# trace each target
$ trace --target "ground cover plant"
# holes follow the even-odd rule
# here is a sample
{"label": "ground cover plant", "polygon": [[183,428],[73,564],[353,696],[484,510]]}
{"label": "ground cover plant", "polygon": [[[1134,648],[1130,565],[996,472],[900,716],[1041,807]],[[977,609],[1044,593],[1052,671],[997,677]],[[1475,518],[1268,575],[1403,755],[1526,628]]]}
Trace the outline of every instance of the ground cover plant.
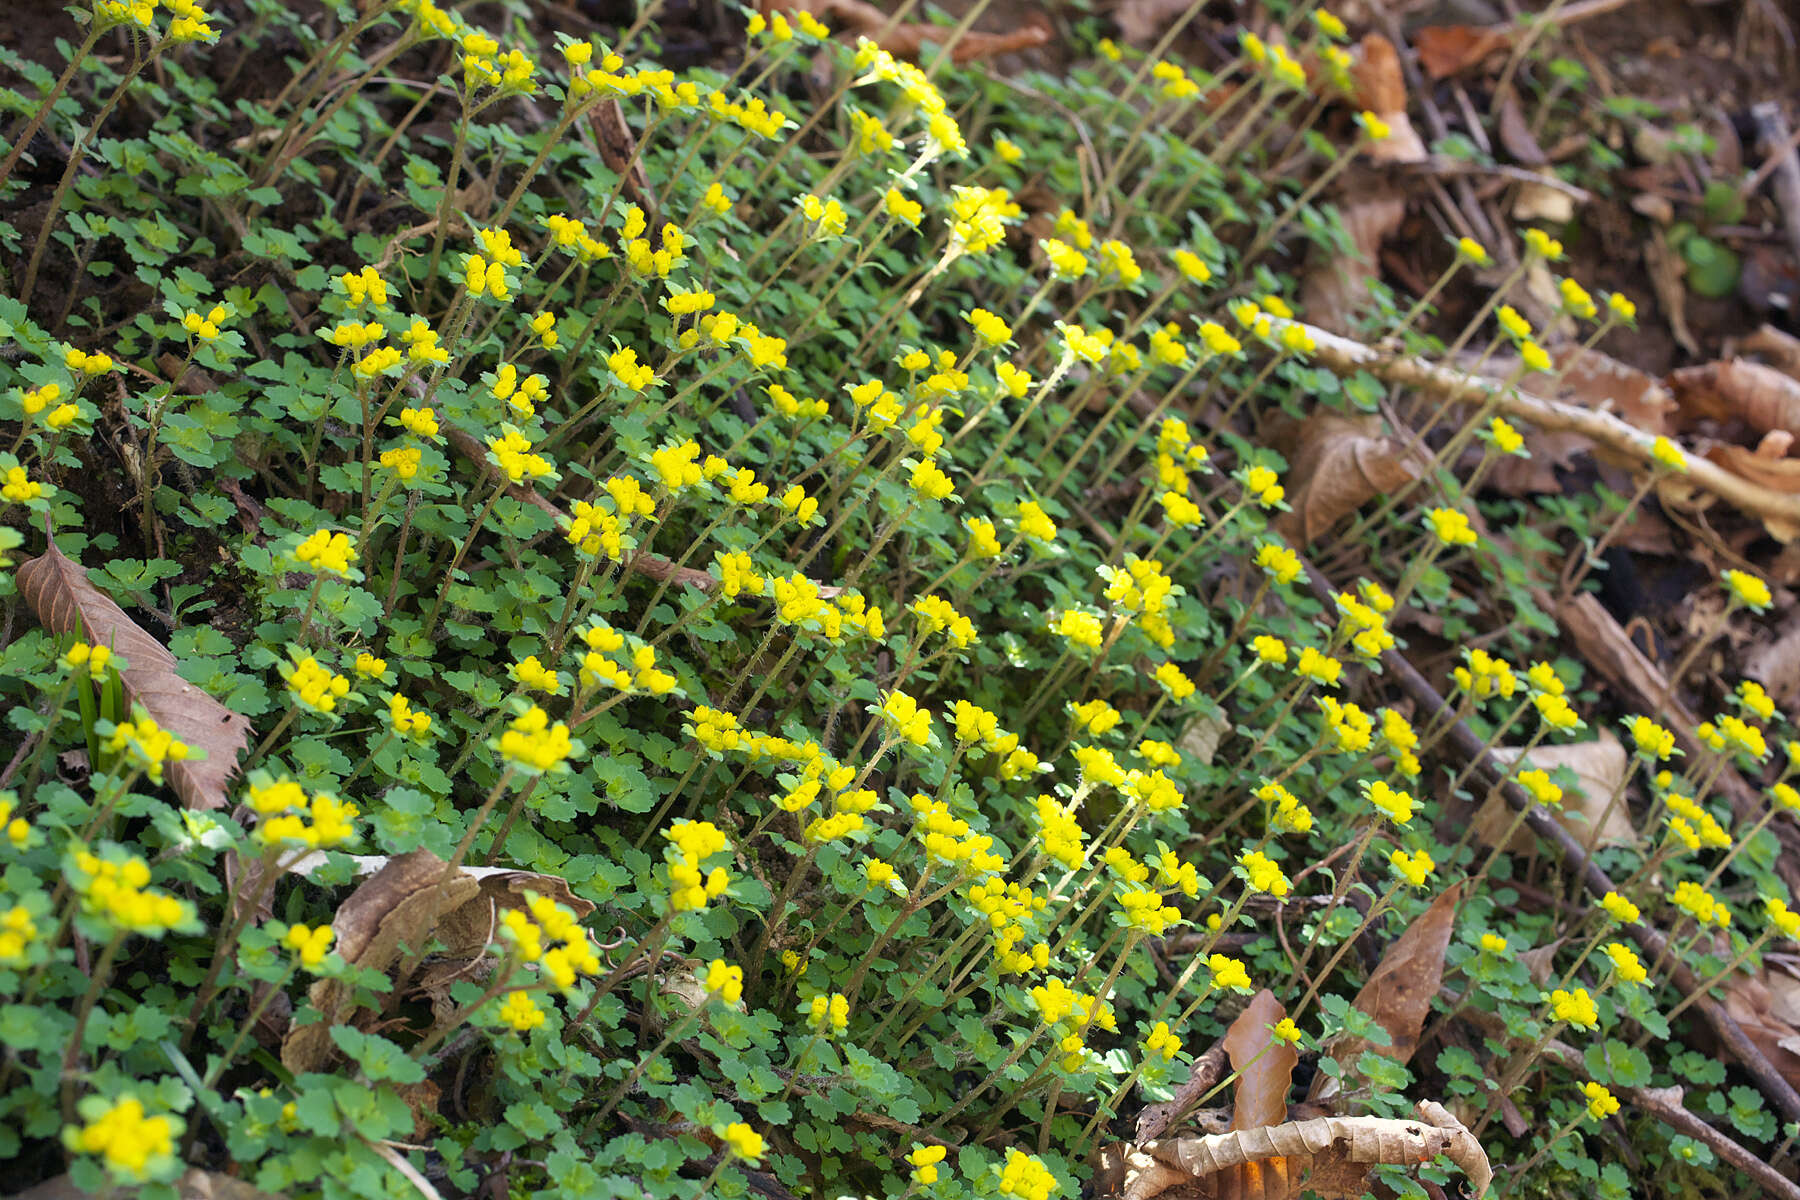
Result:
{"label": "ground cover plant", "polygon": [[[1638,705],[1559,640],[1656,496],[1706,492],[1751,507],[1765,495],[1668,436],[1553,398],[1589,350],[1636,326],[1637,302],[1570,276],[1557,227],[1441,238],[1418,296],[1363,279],[1333,186],[1417,142],[1380,47],[1323,7],[1262,13],[1205,69],[1170,54],[1194,7],[1151,47],[1121,47],[1090,17],[1067,70],[996,73],[947,50],[977,18],[838,6],[727,13],[733,52],[673,68],[657,8],[604,30],[555,5],[95,0],[51,64],[5,49],[0,398],[0,679],[9,749],[0,780],[0,1152],[20,1182],[168,1195],[226,1181],[286,1196],[1051,1196],[1252,1193],[1790,1194],[1800,1107],[1776,1015],[1752,1023],[1741,988],[1800,937],[1790,861],[1800,737],[1762,684],[1727,676]],[[1635,492],[1545,502],[1581,566],[1563,577],[1544,513],[1494,487],[1558,421],[1621,455]],[[1712,671],[1706,648],[1788,600],[1745,561],[1707,578],[1671,682]],[[1297,316],[1309,261],[1356,295],[1334,334]]]}

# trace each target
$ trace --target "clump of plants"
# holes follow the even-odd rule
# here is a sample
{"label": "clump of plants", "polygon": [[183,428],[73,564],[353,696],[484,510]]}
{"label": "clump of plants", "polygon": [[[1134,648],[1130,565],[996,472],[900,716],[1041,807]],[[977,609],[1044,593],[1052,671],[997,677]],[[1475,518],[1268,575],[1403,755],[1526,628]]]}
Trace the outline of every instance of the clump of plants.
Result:
{"label": "clump of plants", "polygon": [[[1372,408],[1370,377],[1334,369],[1292,307],[1295,262],[1342,245],[1319,182],[1270,175],[1278,117],[1345,162],[1392,132],[1355,104],[1343,23],[1314,9],[1210,76],[1100,42],[1091,66],[1012,80],[837,37],[806,12],[754,14],[730,69],[660,67],[652,14],[612,40],[540,29],[526,4],[325,3],[323,21],[266,1],[228,19],[188,0],[96,0],[59,75],[15,55],[0,183],[8,200],[0,406],[7,758],[0,780],[0,1153],[29,1175],[168,1195],[189,1168],[286,1194],[831,1195],[1074,1197],[1148,1104],[1168,1099],[1261,989],[1281,1005],[1255,1042],[1328,1076],[1336,1113],[1392,1118],[1439,1100],[1503,1163],[1507,1192],[1628,1188],[1608,1136],[1616,1089],[1687,1086],[1687,1105],[1777,1159],[1795,1138],[1755,1087],[1679,1042],[1707,990],[1800,925],[1773,870],[1767,825],[1797,807],[1788,719],[1748,683],[1685,760],[1652,715],[1628,715],[1637,841],[1595,854],[1618,888],[1601,900],[1520,906],[1512,836],[1577,781],[1530,758],[1587,730],[1596,699],[1530,619],[1477,629],[1487,593],[1534,614],[1519,559],[1480,531],[1479,476],[1525,443],[1490,401],[1447,412],[1429,467],[1331,535],[1361,566],[1336,581],[1310,571],[1267,420]],[[1376,949],[1431,913],[1450,921],[1423,1055],[1389,1054],[1388,1014],[1353,1005]],[[1471,642],[1442,711],[1422,711],[1392,679],[1396,616],[1411,607]],[[1529,229],[1514,271],[1464,333],[1521,364],[1499,394],[1556,370],[1507,291],[1562,248]],[[1695,1187],[1733,1178],[1704,1144],[1627,1113],[1635,1155]],[[1475,841],[1445,813],[1522,788],[1528,801],[1496,844]],[[1767,784],[1768,816],[1734,829],[1711,789],[1732,763]],[[1565,307],[1597,341],[1634,311],[1564,280]],[[1514,754],[1489,778],[1450,735],[1466,728]],[[1761,580],[1731,575],[1721,622],[1768,604]],[[1413,1195],[1453,1174],[1430,1163],[1386,1178]],[[1414,340],[1426,303],[1367,319]],[[1463,240],[1450,270],[1487,262],[1488,248]]]}

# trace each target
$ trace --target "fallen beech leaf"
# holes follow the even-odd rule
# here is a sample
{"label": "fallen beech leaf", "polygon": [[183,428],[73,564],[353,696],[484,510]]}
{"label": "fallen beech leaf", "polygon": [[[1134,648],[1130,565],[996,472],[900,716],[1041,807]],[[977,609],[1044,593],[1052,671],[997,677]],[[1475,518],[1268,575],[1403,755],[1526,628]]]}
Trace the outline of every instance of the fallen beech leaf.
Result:
{"label": "fallen beech leaf", "polygon": [[1742,420],[1759,434],[1781,429],[1800,433],[1800,382],[1776,369],[1743,358],[1678,369],[1669,374],[1669,384],[1686,419]]}
{"label": "fallen beech leaf", "polygon": [[130,664],[121,674],[126,703],[140,705],[159,726],[206,757],[168,763],[165,770],[171,785],[185,806],[206,811],[227,805],[227,788],[237,771],[237,760],[247,747],[252,723],[178,675],[175,658],[163,645],[130,620],[120,607],[90,582],[84,569],[60,552],[52,541],[44,554],[17,567],[16,584],[46,629],[54,635],[73,635],[96,645],[108,645]]}
{"label": "fallen beech leaf", "polygon": [[1286,1010],[1269,989],[1260,990],[1227,1030],[1223,1044],[1231,1066],[1239,1075],[1235,1087],[1231,1129],[1248,1130],[1284,1123],[1287,1115],[1287,1098],[1298,1056],[1291,1043],[1271,1038],[1270,1027],[1286,1017]]}
{"label": "fallen beech leaf", "polygon": [[[1420,1100],[1417,1121],[1370,1117],[1316,1119],[1212,1136],[1182,1138],[1111,1147],[1104,1154],[1095,1181],[1097,1194],[1122,1200],[1147,1200],[1178,1186],[1184,1200],[1295,1200],[1308,1190],[1327,1200],[1351,1200],[1364,1194],[1373,1165],[1419,1165],[1445,1154],[1464,1173],[1477,1200],[1485,1194],[1493,1175],[1485,1153],[1468,1129],[1438,1103]],[[1247,1177],[1234,1169],[1265,1164],[1276,1158],[1289,1167],[1285,1181],[1266,1171]]]}
{"label": "fallen beech leaf", "polygon": [[1310,321],[1339,335],[1350,333],[1352,317],[1367,310],[1370,279],[1379,275],[1377,257],[1384,242],[1397,231],[1406,214],[1406,196],[1396,187],[1376,187],[1342,196],[1338,203],[1340,219],[1348,234],[1354,252],[1338,259],[1320,254],[1311,255],[1302,282],[1301,301]]}
{"label": "fallen beech leaf", "polygon": [[[446,863],[428,850],[422,849],[394,858],[357,888],[339,910],[332,923],[336,936],[334,949],[349,963],[385,973],[406,955],[414,955],[427,944],[442,917],[481,895],[481,882],[461,871],[446,878]],[[320,1021],[291,1030],[281,1047],[282,1064],[296,1074],[320,1068],[337,1052],[329,1030],[345,1020],[352,989],[341,981],[320,979],[311,986],[308,999],[323,1016]],[[394,979],[396,989],[407,981]]]}
{"label": "fallen beech leaf", "polygon": [[[1560,766],[1568,766],[1577,776],[1578,786],[1565,790],[1561,805],[1550,810],[1553,817],[1586,846],[1592,837],[1596,846],[1633,844],[1637,835],[1623,798],[1606,812],[1614,793],[1625,781],[1630,761],[1623,746],[1610,731],[1603,730],[1595,740],[1534,748],[1530,755],[1531,767],[1549,772]],[[1514,813],[1503,797],[1496,794],[1475,814],[1474,835],[1485,845],[1494,846],[1512,823]],[[1527,853],[1535,844],[1535,838],[1522,823],[1505,846],[1510,853]],[[1494,747],[1490,752],[1501,764],[1515,763],[1521,751],[1512,747]],[[1605,819],[1596,837],[1593,831],[1605,812]]]}
{"label": "fallen beech leaf", "polygon": [[[1385,954],[1353,1002],[1353,1008],[1373,1018],[1391,1037],[1390,1047],[1377,1047],[1363,1038],[1340,1033],[1327,1044],[1326,1049],[1346,1069],[1352,1068],[1362,1053],[1369,1048],[1404,1065],[1412,1057],[1442,981],[1444,962],[1464,884],[1459,882],[1437,896],[1423,916],[1413,922]],[[1323,1102],[1338,1091],[1338,1081],[1322,1071],[1316,1075],[1306,1099]]]}
{"label": "fallen beech leaf", "polygon": [[1478,64],[1489,55],[1511,45],[1510,35],[1472,26],[1426,26],[1412,32],[1413,44],[1421,66],[1433,80],[1440,80],[1462,72]]}
{"label": "fallen beech leaf", "polygon": [[1288,458],[1292,466],[1287,478],[1298,481],[1290,496],[1291,511],[1282,515],[1275,526],[1293,545],[1304,546],[1326,532],[1331,526],[1370,499],[1383,495],[1420,476],[1425,461],[1398,439],[1379,435],[1380,424],[1374,416],[1352,417],[1331,413],[1316,415],[1300,428],[1298,445]]}

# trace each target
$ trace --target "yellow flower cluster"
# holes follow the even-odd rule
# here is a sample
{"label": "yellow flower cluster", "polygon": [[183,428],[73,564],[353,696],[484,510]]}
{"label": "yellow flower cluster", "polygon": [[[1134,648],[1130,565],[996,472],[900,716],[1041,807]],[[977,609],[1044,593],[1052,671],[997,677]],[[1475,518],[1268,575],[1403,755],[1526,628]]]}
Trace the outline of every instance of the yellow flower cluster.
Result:
{"label": "yellow flower cluster", "polygon": [[127,855],[105,858],[80,848],[67,859],[65,869],[70,885],[80,897],[83,911],[122,932],[158,937],[170,929],[192,921],[192,906],[168,894],[150,889],[151,870],[141,857]]}
{"label": "yellow flower cluster", "polygon": [[534,704],[513,720],[497,741],[496,748],[509,767],[534,775],[565,770],[567,760],[579,752],[579,745],[572,739],[567,725],[560,721],[552,723],[544,709]]}
{"label": "yellow flower cluster", "polygon": [[706,861],[728,848],[725,834],[711,823],[680,820],[662,833],[669,844],[664,850],[669,872],[671,908],[677,912],[701,910],[726,890],[730,883],[729,875],[723,867],[704,868]]}
{"label": "yellow flower cluster", "polygon": [[90,1117],[84,1125],[66,1127],[62,1138],[70,1150],[99,1157],[111,1173],[126,1180],[141,1181],[149,1177],[160,1164],[174,1159],[174,1138],[182,1128],[176,1119],[163,1115],[148,1115],[142,1102],[134,1096],[124,1095],[109,1104],[103,1102],[90,1113],[91,1104],[83,1103],[83,1115]]}
{"label": "yellow flower cluster", "polygon": [[336,674],[318,662],[314,657],[307,655],[289,664],[283,663],[281,669],[290,692],[296,701],[307,708],[322,714],[329,714],[335,711],[339,700],[348,695],[351,682],[345,677]]}
{"label": "yellow flower cluster", "polygon": [[847,1031],[849,1016],[849,1001],[844,995],[836,993],[814,995],[806,1005],[808,1026],[823,1037],[838,1036]]}
{"label": "yellow flower cluster", "polygon": [[355,837],[354,820],[360,814],[356,806],[321,791],[309,797],[299,782],[286,778],[273,780],[253,773],[246,800],[250,808],[263,818],[258,829],[258,839],[265,845],[297,844],[314,849],[327,849],[349,842]]}
{"label": "yellow flower cluster", "polygon": [[587,933],[572,912],[548,897],[534,894],[528,898],[526,911],[510,907],[500,921],[500,931],[504,939],[510,942],[521,961],[535,964],[554,986],[566,993],[574,988],[579,975],[597,976],[602,964],[590,942]]}
{"label": "yellow flower cluster", "polygon": [[191,752],[187,745],[159,726],[156,721],[140,708],[134,708],[135,718],[118,723],[102,745],[107,754],[129,763],[133,767],[144,772],[152,781],[161,782],[166,764],[187,761]]}
{"label": "yellow flower cluster", "polygon": [[335,937],[335,930],[329,924],[315,928],[300,924],[296,924],[289,927],[282,940],[282,945],[295,953],[298,963],[305,968],[316,968],[323,964],[330,951],[331,944]]}

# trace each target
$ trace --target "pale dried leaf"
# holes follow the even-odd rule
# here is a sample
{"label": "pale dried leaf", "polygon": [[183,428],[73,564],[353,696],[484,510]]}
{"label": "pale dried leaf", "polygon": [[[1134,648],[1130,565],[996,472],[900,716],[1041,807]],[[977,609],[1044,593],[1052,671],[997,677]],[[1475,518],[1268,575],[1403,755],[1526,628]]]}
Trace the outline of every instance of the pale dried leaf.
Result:
{"label": "pale dried leaf", "polygon": [[1279,532],[1296,546],[1304,546],[1328,531],[1332,525],[1367,501],[1387,493],[1418,477],[1426,467],[1423,457],[1396,438],[1381,435],[1375,418],[1326,413],[1316,415],[1301,428],[1299,443],[1289,460],[1292,465],[1288,478],[1298,483],[1290,487],[1290,510],[1275,523]]}
{"label": "pale dried leaf", "polygon": [[1190,1200],[1232,1197],[1244,1200],[1295,1200],[1307,1190],[1327,1200],[1351,1200],[1364,1194],[1370,1170],[1375,1165],[1420,1165],[1444,1154],[1466,1175],[1476,1200],[1485,1194],[1493,1176],[1484,1150],[1465,1126],[1440,1105],[1428,1100],[1418,1103],[1419,1120],[1368,1117],[1315,1119],[1220,1135],[1156,1141],[1115,1150],[1096,1181],[1098,1194],[1123,1200],[1147,1200],[1169,1193]]}
{"label": "pale dried leaf", "polygon": [[1734,359],[1678,369],[1669,374],[1669,383],[1686,419],[1742,420],[1759,434],[1777,430],[1800,432],[1800,382],[1770,366],[1744,359]]}
{"label": "pale dried leaf", "polygon": [[[1340,1033],[1325,1049],[1348,1071],[1367,1049],[1405,1064],[1413,1055],[1442,980],[1445,957],[1463,888],[1461,881],[1438,895],[1423,916],[1412,922],[1385,954],[1355,999],[1353,1007],[1373,1018],[1390,1036],[1391,1046],[1376,1047],[1365,1038]],[[1317,1073],[1307,1099],[1324,1101],[1337,1091],[1337,1081],[1324,1072]]]}
{"label": "pale dried leaf", "polygon": [[140,705],[159,726],[205,757],[169,763],[165,770],[171,785],[185,806],[206,811],[227,805],[227,788],[237,772],[237,760],[247,747],[252,723],[178,675],[175,658],[163,645],[128,618],[121,608],[88,580],[85,570],[58,550],[52,540],[45,554],[21,564],[16,571],[17,586],[48,631],[57,636],[72,635],[95,645],[108,645],[130,664],[120,673],[127,702]]}
{"label": "pale dried leaf", "polygon": [[[406,955],[417,956],[430,939],[442,917],[481,895],[481,882],[462,872],[446,874],[447,863],[428,850],[419,849],[393,859],[354,890],[334,917],[335,949],[347,962],[385,973]],[[282,1044],[282,1065],[297,1073],[318,1069],[330,1060],[336,1049],[328,1031],[346,1018],[352,990],[339,981],[319,979],[312,985],[308,998],[324,1019],[292,1030]],[[406,981],[395,979],[396,989]]]}
{"label": "pale dried leaf", "polygon": [[1251,1130],[1284,1122],[1287,1114],[1287,1098],[1298,1056],[1291,1044],[1271,1038],[1270,1027],[1286,1017],[1286,1010],[1269,989],[1260,990],[1228,1029],[1223,1045],[1232,1069],[1239,1073],[1234,1093],[1232,1130]]}
{"label": "pale dried leaf", "polygon": [[[1631,845],[1637,838],[1623,797],[1606,812],[1615,790],[1625,782],[1630,760],[1622,744],[1610,731],[1602,730],[1594,740],[1534,748],[1530,754],[1530,767],[1550,772],[1563,765],[1573,770],[1579,783],[1566,789],[1561,805],[1550,810],[1551,816],[1585,845],[1605,813],[1595,845]],[[1476,813],[1474,835],[1485,845],[1494,846],[1514,820],[1514,810],[1498,792]],[[1526,853],[1533,848],[1536,839],[1522,823],[1505,846],[1510,853]],[[1511,747],[1494,747],[1490,752],[1497,761],[1510,765],[1516,761],[1522,750]]]}

